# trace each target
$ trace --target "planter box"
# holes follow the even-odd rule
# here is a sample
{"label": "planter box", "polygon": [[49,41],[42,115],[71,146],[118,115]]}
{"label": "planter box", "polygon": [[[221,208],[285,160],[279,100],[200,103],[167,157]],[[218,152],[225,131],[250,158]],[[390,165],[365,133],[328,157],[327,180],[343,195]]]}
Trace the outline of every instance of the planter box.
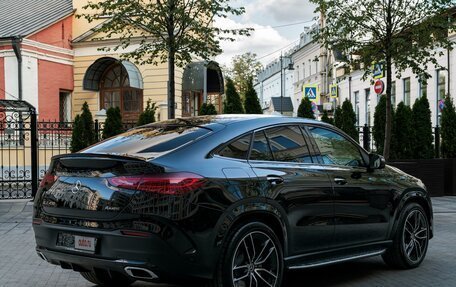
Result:
{"label": "planter box", "polygon": [[395,160],[388,163],[390,165],[398,168],[411,175],[421,179],[426,186],[432,197],[439,196],[452,195],[456,196],[456,159],[435,159],[423,160]]}

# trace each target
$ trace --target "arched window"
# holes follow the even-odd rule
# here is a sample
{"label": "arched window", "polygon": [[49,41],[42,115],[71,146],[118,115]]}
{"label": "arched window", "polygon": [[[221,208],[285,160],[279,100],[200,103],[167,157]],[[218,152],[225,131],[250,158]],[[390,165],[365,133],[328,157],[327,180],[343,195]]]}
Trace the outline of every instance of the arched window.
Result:
{"label": "arched window", "polygon": [[139,115],[143,109],[143,90],[141,89],[130,87],[129,75],[123,64],[115,63],[108,68],[103,75],[100,84],[100,104],[102,109],[108,109],[112,107],[119,107],[121,111],[123,121],[137,121]]}

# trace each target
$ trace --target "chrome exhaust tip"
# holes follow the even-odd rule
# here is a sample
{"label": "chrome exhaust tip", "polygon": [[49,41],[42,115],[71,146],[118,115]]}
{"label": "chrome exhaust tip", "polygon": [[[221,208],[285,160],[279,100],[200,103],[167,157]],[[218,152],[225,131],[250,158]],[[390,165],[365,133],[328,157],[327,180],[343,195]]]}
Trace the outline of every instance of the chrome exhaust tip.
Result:
{"label": "chrome exhaust tip", "polygon": [[125,272],[131,277],[135,278],[136,279],[149,280],[158,279],[159,277],[153,272],[147,269],[138,267],[129,267],[129,266],[124,268]]}
{"label": "chrome exhaust tip", "polygon": [[42,252],[38,251],[37,252],[38,256],[45,261],[48,262],[48,260],[44,254]]}

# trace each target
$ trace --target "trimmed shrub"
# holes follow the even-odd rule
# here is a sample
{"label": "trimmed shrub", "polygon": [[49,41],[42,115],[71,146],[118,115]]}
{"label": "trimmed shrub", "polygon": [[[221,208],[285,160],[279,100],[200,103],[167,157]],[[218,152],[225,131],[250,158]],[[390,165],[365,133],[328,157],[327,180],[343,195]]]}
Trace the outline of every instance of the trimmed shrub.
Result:
{"label": "trimmed shrub", "polygon": [[106,120],[104,124],[103,133],[103,139],[107,139],[111,137],[115,136],[123,132],[122,118],[119,106],[114,108],[112,107],[107,110],[107,116]]}
{"label": "trimmed shrub", "polygon": [[328,116],[328,114],[326,110],[325,110],[321,119],[321,121],[329,124],[334,125],[334,120]]}
{"label": "trimmed shrub", "polygon": [[447,158],[456,158],[456,112],[455,107],[453,101],[450,96],[446,96],[445,101],[445,106],[442,112],[441,117],[441,134],[442,142],[441,140],[442,157]]}
{"label": "trimmed shrub", "polygon": [[234,83],[231,79],[228,78],[226,82],[226,97],[224,103],[223,113],[226,114],[244,114],[244,110],[239,93],[236,90]]}
{"label": "trimmed shrub", "polygon": [[392,151],[394,145],[394,150],[391,154],[392,157],[396,159],[411,159],[413,156],[413,114],[412,109],[408,106],[402,102],[398,104],[394,119],[394,127],[392,136],[397,144],[392,145]]}
{"label": "trimmed shrub", "polygon": [[199,111],[199,114],[200,116],[205,115],[217,115],[217,112],[215,106],[211,103],[203,103]]}
{"label": "trimmed shrub", "polygon": [[93,118],[88,105],[86,101],[83,105],[81,110],[82,112],[81,114],[76,116],[73,124],[72,139],[70,147],[71,152],[75,153],[93,144],[97,141],[95,133],[94,124]]}
{"label": "trimmed shrub", "polygon": [[149,124],[155,122],[155,113],[157,108],[155,103],[151,103],[151,102],[150,98],[147,103],[146,109],[140,114],[137,124],[137,126],[140,126]]}
{"label": "trimmed shrub", "polygon": [[341,122],[341,129],[351,137],[357,142],[359,142],[359,134],[358,130],[356,126],[356,114],[351,103],[347,98],[343,103],[342,105]]}
{"label": "trimmed shrub", "polygon": [[375,109],[374,117],[373,138],[374,141],[377,149],[377,153],[382,154],[383,154],[384,146],[385,135],[386,113],[386,108],[387,100],[385,95],[382,95]]}
{"label": "trimmed shrub", "polygon": [[334,114],[334,124],[337,128],[341,129],[342,127],[342,108],[339,106],[337,106],[335,111]]}
{"label": "trimmed shrub", "polygon": [[312,110],[312,104],[308,97],[303,97],[303,99],[302,99],[298,109],[298,117],[311,119],[315,119],[315,116]]}
{"label": "trimmed shrub", "polygon": [[[416,100],[415,104],[413,106],[413,129],[414,133],[411,135],[409,135],[413,137],[413,155],[414,159],[430,159],[434,157],[433,139],[431,115],[431,111],[427,97],[424,96]],[[398,146],[402,143],[398,142]]]}
{"label": "trimmed shrub", "polygon": [[245,99],[244,106],[246,115],[247,114],[263,114],[263,112],[259,101],[258,96],[254,88],[252,78],[250,78],[247,84],[247,88],[245,94]]}

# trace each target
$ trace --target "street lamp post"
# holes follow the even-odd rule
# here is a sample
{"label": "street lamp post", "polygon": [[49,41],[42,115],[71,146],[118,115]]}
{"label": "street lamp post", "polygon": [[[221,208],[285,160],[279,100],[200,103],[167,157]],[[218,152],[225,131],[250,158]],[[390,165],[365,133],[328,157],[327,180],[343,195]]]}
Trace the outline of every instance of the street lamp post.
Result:
{"label": "street lamp post", "polygon": [[[280,112],[283,116],[283,98],[285,82],[283,78],[284,78],[283,71],[286,69],[290,71],[293,71],[294,69],[292,59],[290,56],[285,56],[281,55],[280,58],[280,64],[281,82],[281,99],[280,103],[281,107],[280,108]],[[287,67],[284,68],[283,64],[283,60],[285,59],[289,59],[290,61]]]}

